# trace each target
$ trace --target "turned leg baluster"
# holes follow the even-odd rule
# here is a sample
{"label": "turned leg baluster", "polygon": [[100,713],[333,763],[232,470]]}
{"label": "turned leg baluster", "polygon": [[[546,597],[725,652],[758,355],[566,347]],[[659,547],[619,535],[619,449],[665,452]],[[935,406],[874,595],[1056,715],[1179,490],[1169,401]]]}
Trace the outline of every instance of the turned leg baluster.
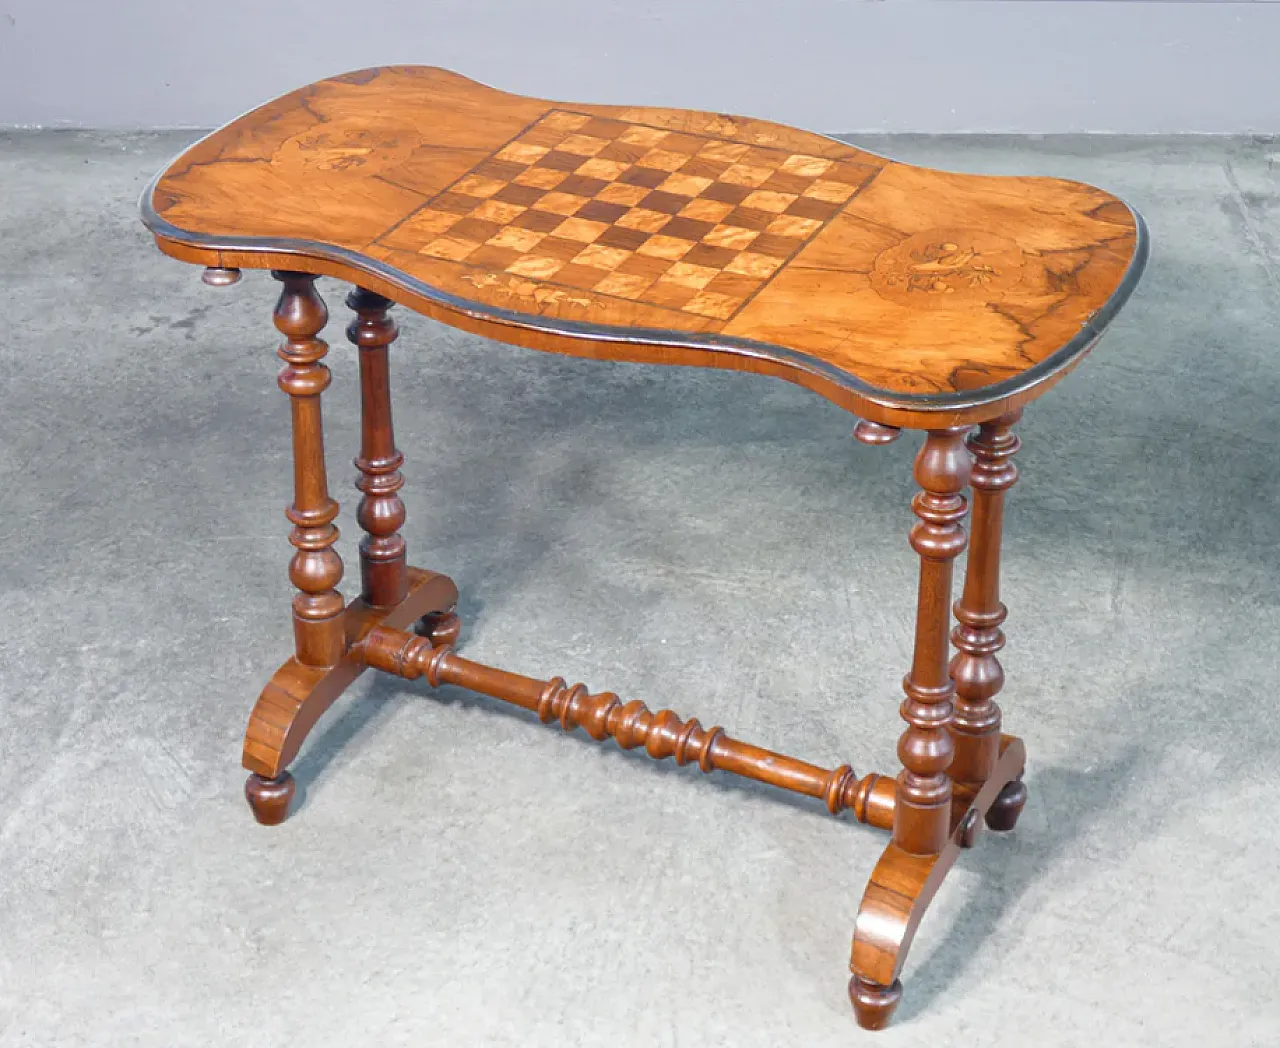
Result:
{"label": "turned leg baluster", "polygon": [[906,852],[919,855],[940,853],[950,834],[951,781],[947,772],[954,752],[949,730],[953,715],[954,686],[949,673],[949,633],[953,561],[967,546],[962,521],[968,508],[962,492],[969,482],[970,462],[962,440],[966,427],[930,431],[915,463],[915,477],[922,490],[913,499],[913,510],[920,519],[911,530],[910,543],[921,558],[913,664],[902,685],[906,696],[900,712],[907,725],[897,748],[904,767],[899,779],[899,800],[894,823],[894,842]]}
{"label": "turned leg baluster", "polygon": [[[965,805],[989,778],[998,758],[1002,712],[994,700],[1003,687],[1004,675],[997,654],[1006,643],[1001,627],[1008,612],[999,595],[1000,567],[1005,492],[1017,481],[1018,469],[1012,460],[1021,443],[1012,430],[1020,415],[1020,411],[984,423],[966,440],[974,460],[971,481],[973,500],[970,547],[963,591],[953,610],[958,622],[951,636],[957,650],[950,667],[956,690],[953,732],[955,755],[951,770],[957,800]],[[985,819],[992,830],[1011,830],[1026,800],[1026,789],[1020,779],[1006,785]]]}
{"label": "turned leg baluster", "polygon": [[[285,513],[293,525],[289,540],[298,550],[290,562],[289,577],[299,591],[293,602],[296,661],[311,668],[336,666],[345,654],[344,600],[336,588],[343,575],[343,563],[333,547],[339,533],[333,522],[340,508],[327,489],[320,396],[332,380],[328,368],[320,362],[329,349],[327,343],[317,337],[328,319],[327,309],[314,287],[314,275],[275,270],[272,275],[284,285],[274,313],[274,325],[286,338],[277,355],[286,363],[278,377],[279,386],[291,399],[294,471],[294,502]],[[285,817],[296,785],[286,770],[272,780],[252,773],[245,785],[246,795],[260,823],[279,824]]]}
{"label": "turned leg baluster", "polygon": [[399,531],[405,520],[405,507],[398,493],[404,482],[400,469],[404,456],[395,446],[391,406],[388,348],[398,335],[396,324],[387,314],[392,301],[374,292],[357,287],[346,299],[348,306],[358,314],[347,327],[347,336],[359,349],[362,408],[362,439],[360,456],[354,460],[360,476],[355,485],[363,494],[356,519],[366,533],[360,544],[363,599],[372,606],[387,607],[400,603],[407,593],[406,544]]}
{"label": "turned leg baluster", "polygon": [[[913,499],[913,510],[919,519],[910,533],[911,545],[921,558],[913,662],[902,686],[907,697],[900,707],[906,725],[897,750],[905,770],[899,776],[893,827],[893,846],[910,856],[939,855],[949,840],[952,785],[948,773],[954,750],[950,728],[953,715],[954,686],[948,670],[950,610],[954,559],[965,549],[966,537],[961,524],[967,508],[962,492],[969,482],[970,461],[962,440],[968,426],[929,431],[915,461],[914,476],[921,489]],[[855,933],[854,972],[848,989],[859,1023],[870,1030],[885,1026],[901,998],[900,981],[878,983],[857,972],[858,940]]]}
{"label": "turned leg baluster", "polygon": [[290,564],[290,578],[299,591],[293,602],[296,656],[300,663],[312,666],[335,666],[346,649],[343,625],[344,597],[335,589],[343,575],[343,563],[333,547],[340,534],[334,524],[340,505],[331,498],[327,487],[320,395],[332,381],[329,369],[319,361],[328,353],[328,344],[316,336],[328,320],[327,309],[314,288],[315,276],[300,273],[272,272],[284,285],[274,316],[275,326],[287,337],[277,354],[286,362],[278,377],[279,387],[291,397],[295,492],[294,503],[285,513],[294,526],[289,541],[298,549]]}

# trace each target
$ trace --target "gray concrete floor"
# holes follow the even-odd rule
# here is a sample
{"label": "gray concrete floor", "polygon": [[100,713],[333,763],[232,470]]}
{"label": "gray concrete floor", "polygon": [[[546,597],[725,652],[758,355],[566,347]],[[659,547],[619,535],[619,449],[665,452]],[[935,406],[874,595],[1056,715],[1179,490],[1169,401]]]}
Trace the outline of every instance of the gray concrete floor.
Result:
{"label": "gray concrete floor", "polygon": [[[273,282],[260,273],[221,293],[153,249],[134,212],[144,181],[192,136],[49,133],[0,136],[0,297],[6,314],[0,411],[0,1044],[7,1046],[509,1045],[834,1046],[863,1041],[845,997],[847,947],[856,907],[884,838],[767,789],[654,764],[461,692],[367,677],[322,720],[296,766],[303,804],[283,828],[257,827],[240,798],[239,742],[259,687],[289,650],[287,409],[274,383]],[[1006,723],[1029,742],[1031,803],[1016,833],[965,855],[926,918],[905,974],[906,998],[883,1046],[1273,1046],[1280,1043],[1276,681],[1280,617],[1277,473],[1280,420],[1280,144],[1239,139],[863,139],[902,158],[965,170],[1056,173],[1116,190],[1148,215],[1155,247],[1146,281],[1091,360],[1026,415],[1022,480],[1008,508]],[[908,661],[915,563],[906,544],[913,439],[876,451],[856,445],[841,411],[799,388],[753,376],[583,362],[499,346],[404,315],[395,363],[412,561],[453,574],[461,587],[465,651],[514,669],[580,678],[821,762],[893,768],[899,681]],[[334,386],[326,398],[332,487],[346,502],[341,550],[351,563],[357,411],[353,352],[332,322]],[[343,289],[322,281],[337,316]]]}

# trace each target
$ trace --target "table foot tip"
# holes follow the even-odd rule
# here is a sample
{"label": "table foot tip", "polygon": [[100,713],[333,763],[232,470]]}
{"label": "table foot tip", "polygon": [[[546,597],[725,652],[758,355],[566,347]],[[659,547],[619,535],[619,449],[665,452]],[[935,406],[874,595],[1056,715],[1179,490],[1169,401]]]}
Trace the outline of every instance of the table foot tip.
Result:
{"label": "table foot tip", "polygon": [[256,773],[251,773],[246,781],[244,790],[246,799],[257,822],[268,827],[282,824],[288,817],[290,805],[296,792],[296,781],[288,771],[283,771],[275,779],[268,779]]}
{"label": "table foot tip", "polygon": [[901,999],[902,993],[902,982],[896,979],[888,986],[869,981],[855,972],[849,982],[848,991],[858,1025],[864,1029],[872,1031],[884,1029],[889,1023]]}
{"label": "table foot tip", "polygon": [[985,823],[992,832],[1008,832],[1014,829],[1028,798],[1028,790],[1022,779],[1015,779],[1006,784],[985,814]]}

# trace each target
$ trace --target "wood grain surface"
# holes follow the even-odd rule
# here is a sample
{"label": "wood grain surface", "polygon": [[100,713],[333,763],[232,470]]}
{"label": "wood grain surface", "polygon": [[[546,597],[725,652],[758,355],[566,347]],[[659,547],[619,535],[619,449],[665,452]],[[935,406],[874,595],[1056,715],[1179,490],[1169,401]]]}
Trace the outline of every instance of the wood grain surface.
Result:
{"label": "wood grain surface", "polygon": [[442,320],[501,340],[578,355],[743,369],[789,377],[878,422],[933,428],[998,416],[1036,396],[1089,349],[1136,281],[1147,251],[1142,221],[1125,203],[1094,187],[1055,179],[961,175],[899,164],[825,137],[758,120],[703,112],[558,103],[508,94],[434,67],[386,67],[326,79],[259,107],[188,149],[144,193],[143,218],[170,255],[209,266],[275,268],[339,276]]}

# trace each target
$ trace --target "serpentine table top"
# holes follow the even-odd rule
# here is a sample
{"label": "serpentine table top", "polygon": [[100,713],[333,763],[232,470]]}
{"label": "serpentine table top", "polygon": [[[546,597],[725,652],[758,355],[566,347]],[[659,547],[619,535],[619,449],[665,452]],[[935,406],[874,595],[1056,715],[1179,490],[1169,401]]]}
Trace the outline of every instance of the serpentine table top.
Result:
{"label": "serpentine table top", "polygon": [[929,428],[997,417],[1037,397],[1083,357],[1130,293],[1146,260],[1146,234],[1140,217],[1118,198],[1089,185],[1049,178],[952,174],[896,162],[823,136],[756,119],[684,110],[559,103],[504,93],[440,68],[384,66],[325,79],[257,108],[189,148],[143,194],[143,217],[163,251],[187,261],[223,268],[272,268],[331,275],[366,286],[452,325],[532,348],[610,359],[729,368],[771,374],[805,385],[866,419],[887,425]]}

